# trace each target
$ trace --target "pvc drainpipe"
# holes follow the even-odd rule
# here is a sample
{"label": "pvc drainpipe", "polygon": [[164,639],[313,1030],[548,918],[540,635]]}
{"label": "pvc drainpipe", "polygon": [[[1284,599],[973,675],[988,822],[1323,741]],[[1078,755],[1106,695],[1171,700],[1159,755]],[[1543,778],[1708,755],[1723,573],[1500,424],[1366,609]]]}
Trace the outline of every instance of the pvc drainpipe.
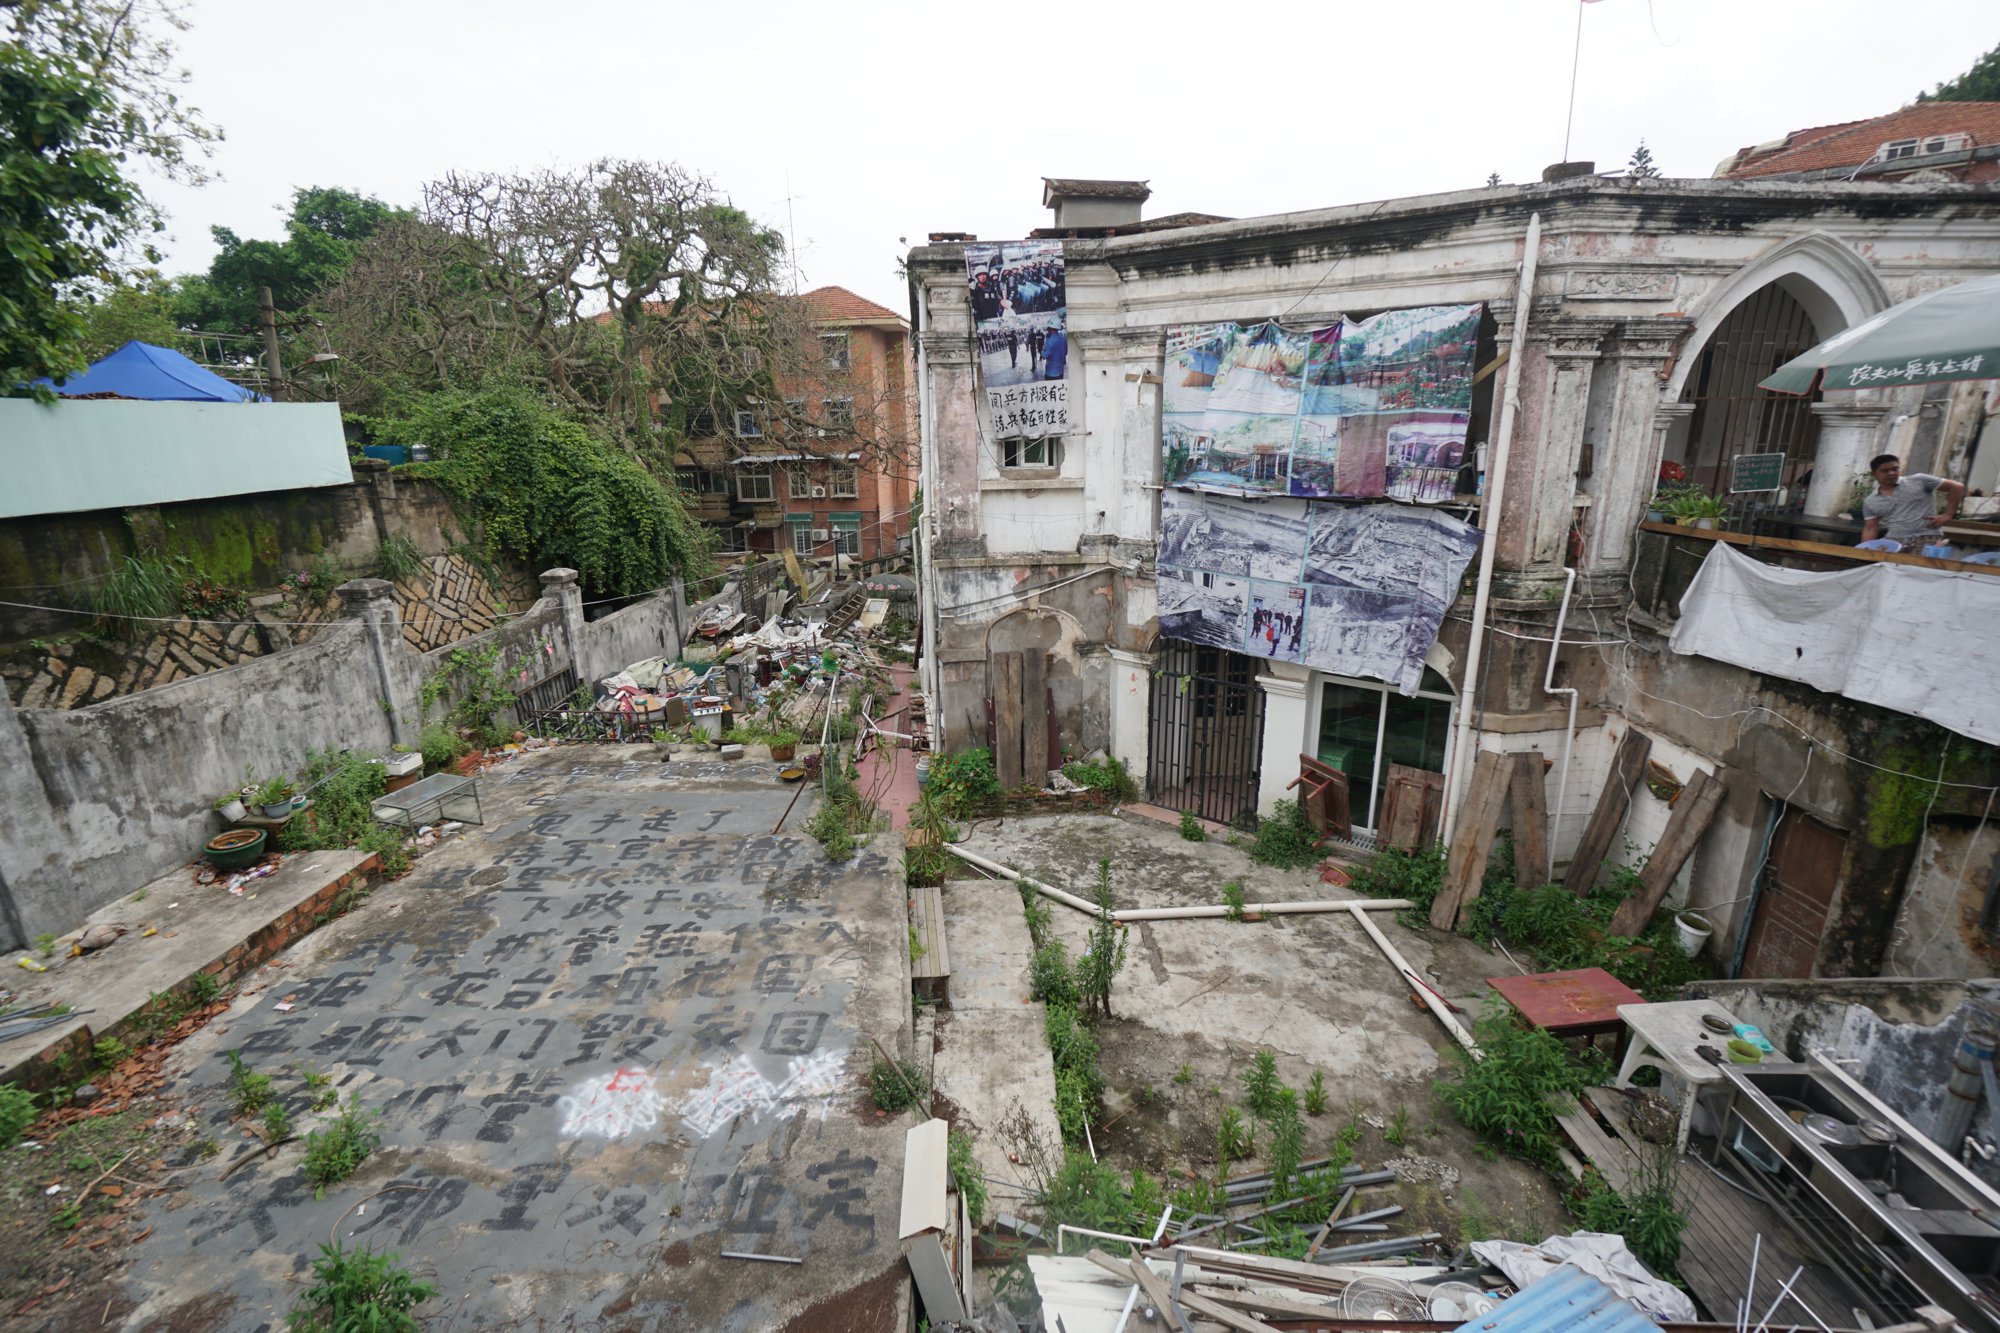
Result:
{"label": "pvc drainpipe", "polygon": [[1381,951],[1450,1034],[1474,1059],[1484,1058],[1472,1035],[1457,1019],[1434,991],[1418,979],[1408,962],[1362,909],[1350,907],[1350,914],[1367,932]]}
{"label": "pvc drainpipe", "polygon": [[1543,688],[1546,695],[1568,695],[1568,710],[1557,796],[1548,842],[1549,882],[1554,882],[1554,871],[1568,777],[1570,773],[1579,693],[1574,687],[1557,688],[1553,686],[1553,676],[1576,576],[1575,568],[1566,568],[1563,595],[1551,643]]}
{"label": "pvc drainpipe", "polygon": [[1449,778],[1441,841],[1449,847],[1462,800],[1458,794],[1471,736],[1471,716],[1481,657],[1491,591],[1495,542],[1504,494],[1515,418],[1519,401],[1519,382],[1539,254],[1540,216],[1532,213],[1526,233],[1515,306],[1506,383],[1480,523],[1483,536],[1468,650],[1449,768]]}
{"label": "pvc drainpipe", "polygon": [[[1411,909],[1416,905],[1407,899],[1367,899],[1353,900],[1282,903],[1245,903],[1241,912],[1274,915],[1338,912],[1352,908],[1368,911],[1398,911]],[[1114,910],[1112,916],[1116,923],[1225,917],[1233,910],[1226,906],[1193,906],[1193,907]]]}
{"label": "pvc drainpipe", "polygon": [[1094,917],[1101,917],[1105,914],[1096,905],[1067,892],[1042,883],[1001,864],[947,842],[944,849],[972,865],[1028,886],[1045,896]]}

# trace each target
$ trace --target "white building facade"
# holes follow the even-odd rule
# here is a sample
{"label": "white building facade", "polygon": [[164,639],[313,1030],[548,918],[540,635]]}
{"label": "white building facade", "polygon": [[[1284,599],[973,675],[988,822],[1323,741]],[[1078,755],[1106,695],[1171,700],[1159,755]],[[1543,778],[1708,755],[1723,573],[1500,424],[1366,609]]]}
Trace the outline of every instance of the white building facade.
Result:
{"label": "white building facade", "polygon": [[[1952,928],[1925,944],[1929,917],[1979,906],[2000,836],[1947,799],[1916,829],[1869,830],[1881,769],[1860,761],[1885,736],[1936,761],[1936,744],[1907,720],[1665,647],[1688,558],[1643,522],[1665,460],[1725,494],[1731,459],[1745,452],[1782,453],[1783,488],[1760,503],[1795,536],[1852,544],[1837,522],[1870,455],[1897,451],[1909,468],[1974,480],[2000,467],[1987,383],[1776,398],[1754,387],[1778,362],[1904,298],[2000,269],[2000,189],[1991,186],[1762,183],[1584,178],[1067,240],[1070,433],[1029,459],[994,437],[978,392],[962,244],[933,243],[910,253],[921,384],[924,677],[941,749],[987,745],[994,730],[997,653],[1045,652],[1051,753],[1104,750],[1124,760],[1158,803],[1219,819],[1272,810],[1308,755],[1348,773],[1353,823],[1365,834],[1381,819],[1391,766],[1442,773],[1448,801],[1464,790],[1472,749],[1539,750],[1552,760],[1547,788],[1557,873],[1573,852],[1627,729],[1643,732],[1664,791],[1702,771],[1727,779],[1724,807],[1677,886],[1675,900],[1711,910],[1726,971],[1800,967],[1756,925],[1760,887],[1773,880],[1772,828],[1806,820],[1840,835],[1810,971],[1830,975],[1980,968]],[[1418,692],[1162,639],[1154,600],[1166,329],[1222,321],[1310,328],[1403,307],[1484,304],[1465,483],[1445,507],[1483,529],[1493,569],[1477,677],[1470,681],[1472,586],[1447,615]],[[1640,786],[1621,837],[1643,854],[1665,828],[1669,807]],[[1501,424],[1512,415],[1502,506],[1486,513]],[[1523,260],[1532,260],[1532,301],[1516,304]],[[1984,773],[1991,747],[1975,747],[1964,772]],[[1472,743],[1456,756],[1450,737],[1463,719]]]}

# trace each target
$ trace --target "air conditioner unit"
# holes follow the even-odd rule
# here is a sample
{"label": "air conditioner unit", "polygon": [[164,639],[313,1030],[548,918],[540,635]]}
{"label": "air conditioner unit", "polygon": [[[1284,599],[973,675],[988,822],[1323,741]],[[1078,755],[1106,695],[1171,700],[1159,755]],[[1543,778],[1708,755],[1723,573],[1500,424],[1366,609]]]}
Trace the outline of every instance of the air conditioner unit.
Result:
{"label": "air conditioner unit", "polygon": [[831,539],[831,530],[821,529],[812,530],[811,540],[815,543],[824,543]]}
{"label": "air conditioner unit", "polygon": [[1956,132],[1948,134],[1932,136],[1923,141],[1921,148],[1922,154],[1929,155],[1951,152],[1962,151],[1971,146],[1971,135],[1965,132]]}
{"label": "air conditioner unit", "polygon": [[816,485],[811,487],[811,494],[812,498],[824,498],[828,495],[826,486]]}

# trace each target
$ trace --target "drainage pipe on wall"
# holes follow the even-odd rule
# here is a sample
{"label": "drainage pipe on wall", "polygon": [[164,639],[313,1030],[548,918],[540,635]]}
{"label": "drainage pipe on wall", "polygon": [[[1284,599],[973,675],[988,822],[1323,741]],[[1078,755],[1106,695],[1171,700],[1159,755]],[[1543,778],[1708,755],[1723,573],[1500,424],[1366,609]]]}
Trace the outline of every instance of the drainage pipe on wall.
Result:
{"label": "drainage pipe on wall", "polygon": [[1568,695],[1568,708],[1557,794],[1548,841],[1548,879],[1552,884],[1555,880],[1555,862],[1574,744],[1579,691],[1572,687],[1558,688],[1553,686],[1553,676],[1576,577],[1575,568],[1564,570],[1566,578],[1562,599],[1551,642],[1544,683],[1545,695]]}
{"label": "drainage pipe on wall", "polygon": [[1448,770],[1448,787],[1441,839],[1449,847],[1461,803],[1461,776],[1470,753],[1471,719],[1485,635],[1496,543],[1519,398],[1519,385],[1538,260],[1541,221],[1538,213],[1531,215],[1526,233],[1510,341],[1506,381],[1481,512],[1482,543],[1468,650]]}
{"label": "drainage pipe on wall", "polygon": [[1990,1030],[1967,1027],[1958,1044],[1943,1103],[1939,1110],[1932,1138],[1945,1152],[1958,1156],[1962,1154],[1964,1142],[1972,1131],[1974,1116],[1985,1090],[1986,1080],[1983,1071],[1991,1067],[2000,1036]]}

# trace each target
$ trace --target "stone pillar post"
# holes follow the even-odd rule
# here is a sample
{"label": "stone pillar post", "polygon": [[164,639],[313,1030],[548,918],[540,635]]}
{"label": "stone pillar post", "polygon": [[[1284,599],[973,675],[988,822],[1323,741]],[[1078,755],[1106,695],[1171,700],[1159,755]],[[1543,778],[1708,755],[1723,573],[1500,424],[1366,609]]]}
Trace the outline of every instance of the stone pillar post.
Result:
{"label": "stone pillar post", "polygon": [[925,508],[936,520],[937,558],[982,553],[983,531],[980,507],[981,456],[984,445],[971,349],[966,333],[940,330],[922,333],[925,368],[930,380],[935,477],[926,477]]}
{"label": "stone pillar post", "polygon": [[1108,712],[1110,724],[1110,752],[1125,763],[1132,776],[1145,789],[1150,761],[1150,702],[1153,655],[1112,647],[1107,650],[1111,660],[1108,674]]}
{"label": "stone pillar post", "polygon": [[1662,370],[1676,341],[1684,334],[1691,321],[1680,319],[1629,320],[1607,351],[1606,368],[1615,378],[1606,434],[1596,442],[1592,481],[1593,505],[1586,528],[1588,537],[1584,562],[1585,576],[1620,582],[1631,561],[1634,531],[1656,486],[1664,436],[1658,428]]}
{"label": "stone pillar post", "polygon": [[1254,680],[1265,696],[1261,767],[1257,809],[1261,817],[1273,814],[1277,800],[1290,798],[1286,788],[1298,775],[1298,757],[1305,742],[1310,706],[1307,690],[1311,675],[1306,668],[1272,662],[1270,675],[1259,675]]}
{"label": "stone pillar post", "polygon": [[1866,471],[1868,459],[1878,451],[1879,429],[1891,406],[1873,399],[1873,393],[1841,392],[1827,400],[1812,404],[1810,410],[1820,423],[1812,476],[1805,501],[1805,512],[1818,517],[1844,513],[1853,475]]}
{"label": "stone pillar post", "polygon": [[342,619],[360,622],[362,636],[376,669],[377,682],[394,745],[415,746],[422,723],[422,704],[414,688],[414,673],[406,669],[407,648],[403,640],[401,618],[391,582],[368,578],[349,581],[337,587]]}
{"label": "stone pillar post", "polygon": [[[1114,541],[1126,493],[1133,489],[1127,475],[1127,423],[1123,406],[1125,367],[1122,341],[1117,332],[1072,330],[1069,336],[1073,355],[1068,371],[1070,391],[1070,429],[1064,438],[1064,473],[1082,476],[1081,523],[1085,551]],[[1081,466],[1074,469],[1068,455],[1074,451]]]}
{"label": "stone pillar post", "polygon": [[577,570],[558,567],[543,572],[540,577],[542,597],[555,600],[560,610],[563,638],[570,662],[580,681],[587,679],[593,670],[593,665],[585,661],[584,648],[585,624]]}
{"label": "stone pillar post", "polygon": [[1577,486],[1576,478],[1587,415],[1591,383],[1607,328],[1588,321],[1569,320],[1531,329],[1520,387],[1522,401],[1515,423],[1503,509],[1496,538],[1496,556],[1502,568],[1515,573],[1513,595],[1524,595],[1524,585],[1550,575],[1564,563]]}

